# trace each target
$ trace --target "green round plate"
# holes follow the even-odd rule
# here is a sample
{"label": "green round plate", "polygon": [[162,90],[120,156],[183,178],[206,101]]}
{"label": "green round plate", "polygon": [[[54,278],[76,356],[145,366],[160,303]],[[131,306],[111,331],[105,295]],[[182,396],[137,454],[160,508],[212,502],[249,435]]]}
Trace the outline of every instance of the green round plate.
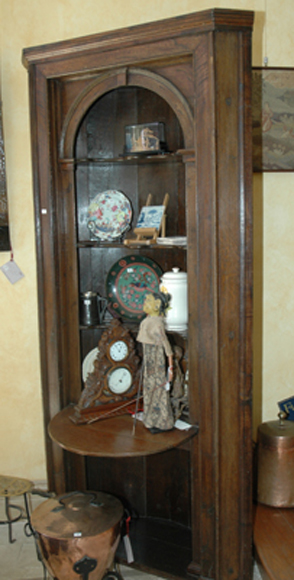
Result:
{"label": "green round plate", "polygon": [[143,305],[146,293],[155,292],[159,291],[160,278],[162,274],[161,268],[152,260],[146,257],[139,255],[132,255],[123,258],[116,262],[111,268],[107,276],[106,285],[107,296],[113,311],[123,318],[136,321],[140,321],[145,315],[143,311]]}

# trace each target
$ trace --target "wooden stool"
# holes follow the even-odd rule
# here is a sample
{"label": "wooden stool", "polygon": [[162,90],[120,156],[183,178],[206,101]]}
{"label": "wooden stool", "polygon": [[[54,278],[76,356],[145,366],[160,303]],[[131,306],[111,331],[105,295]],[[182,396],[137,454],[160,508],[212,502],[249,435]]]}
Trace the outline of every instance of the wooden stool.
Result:
{"label": "wooden stool", "polygon": [[[11,497],[23,495],[24,499],[27,520],[30,521],[29,511],[27,497],[27,493],[33,489],[34,485],[31,481],[15,477],[5,476],[0,475],[0,497],[5,497],[5,510],[7,519],[3,521],[0,520],[0,525],[4,524],[8,524],[9,534],[9,542],[12,543],[16,540],[12,538],[12,523],[16,522],[22,517],[23,513],[22,507],[12,504],[9,501]],[[11,510],[17,510],[17,515],[13,518],[11,514]]]}

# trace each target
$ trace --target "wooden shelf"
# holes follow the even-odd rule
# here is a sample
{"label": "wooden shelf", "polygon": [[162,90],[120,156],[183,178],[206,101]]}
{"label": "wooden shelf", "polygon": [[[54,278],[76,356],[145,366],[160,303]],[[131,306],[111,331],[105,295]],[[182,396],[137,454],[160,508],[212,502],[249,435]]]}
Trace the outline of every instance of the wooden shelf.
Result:
{"label": "wooden shelf", "polygon": [[147,246],[138,242],[136,245],[132,245],[132,247],[125,246],[123,243],[114,241],[112,242],[105,242],[97,240],[82,240],[76,243],[76,248],[98,248],[102,249],[109,248],[120,248],[126,250],[144,249],[150,250],[150,249],[158,251],[159,250],[174,250],[174,249],[186,251],[187,247],[182,245],[170,244],[171,245],[163,244],[154,244]]}
{"label": "wooden shelf", "polygon": [[182,150],[178,153],[167,153],[169,152],[154,155],[150,154],[145,154],[129,155],[110,158],[103,157],[89,158],[76,158],[74,161],[76,165],[86,165],[95,164],[99,165],[108,164],[126,164],[130,165],[135,164],[155,163],[160,163],[167,162],[165,163],[176,162],[174,163],[182,162],[182,155],[185,155],[185,150]]}
{"label": "wooden shelf", "polygon": [[70,405],[57,414],[51,421],[48,428],[51,439],[68,451],[84,456],[107,457],[117,458],[143,456],[159,453],[178,446],[190,439],[197,433],[198,428],[194,425],[187,431],[181,431],[177,429],[163,433],[151,434],[140,421],[137,421],[134,435],[132,434],[133,426],[133,420],[131,416],[124,415],[100,420],[88,425],[76,425],[69,419],[74,412],[74,407]]}

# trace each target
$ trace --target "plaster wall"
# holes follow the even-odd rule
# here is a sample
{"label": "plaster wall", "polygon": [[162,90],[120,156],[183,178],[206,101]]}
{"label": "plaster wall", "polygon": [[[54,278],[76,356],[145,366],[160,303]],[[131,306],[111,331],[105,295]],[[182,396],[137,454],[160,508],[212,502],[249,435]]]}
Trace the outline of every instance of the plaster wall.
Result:
{"label": "plaster wall", "polygon": [[[145,3],[135,0],[82,0],[0,0],[0,41],[1,89],[3,109],[10,229],[14,258],[25,276],[13,286],[0,271],[0,318],[1,322],[0,351],[1,400],[0,411],[0,454],[1,472],[37,480],[46,480],[39,358],[39,345],[37,309],[36,265],[29,125],[28,84],[27,73],[21,62],[22,48],[138,24],[214,7],[248,9],[256,11],[253,41],[253,65],[262,65],[264,56],[268,56],[270,66],[294,66],[293,56],[294,48],[293,29],[294,5],[292,0],[214,0],[150,0]],[[254,176],[255,244],[255,278],[256,282],[255,303],[254,374],[254,420],[256,425],[262,420],[276,418],[278,400],[294,394],[294,359],[292,355],[294,347],[294,231],[292,217],[294,213],[294,174],[271,173]],[[1,252],[0,267],[10,259],[9,252]]]}

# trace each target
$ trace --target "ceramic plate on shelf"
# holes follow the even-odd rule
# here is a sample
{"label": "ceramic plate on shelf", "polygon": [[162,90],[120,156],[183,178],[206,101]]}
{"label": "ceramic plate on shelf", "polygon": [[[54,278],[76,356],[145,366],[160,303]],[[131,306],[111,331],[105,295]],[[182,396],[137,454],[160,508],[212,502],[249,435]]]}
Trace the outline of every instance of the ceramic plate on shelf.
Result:
{"label": "ceramic plate on shelf", "polygon": [[187,244],[187,237],[185,236],[175,236],[173,237],[158,237],[157,240],[157,244],[162,245],[168,245],[181,246],[185,247]]}
{"label": "ceramic plate on shelf", "polygon": [[120,237],[130,226],[132,218],[132,209],[130,201],[122,192],[114,190],[109,190],[97,195],[88,207],[87,216],[87,226],[93,236],[104,241],[111,241]]}
{"label": "ceramic plate on shelf", "polygon": [[82,376],[83,382],[86,382],[89,373],[92,373],[94,370],[94,362],[97,356],[99,351],[97,347],[93,349],[85,356],[85,357],[82,363]]}
{"label": "ceramic plate on shelf", "polygon": [[147,292],[158,292],[162,270],[154,261],[144,256],[138,255],[132,255],[125,257],[113,264],[107,276],[106,285],[107,296],[109,300],[111,309],[123,318],[135,321],[141,320],[145,315],[143,308],[144,299]]}

